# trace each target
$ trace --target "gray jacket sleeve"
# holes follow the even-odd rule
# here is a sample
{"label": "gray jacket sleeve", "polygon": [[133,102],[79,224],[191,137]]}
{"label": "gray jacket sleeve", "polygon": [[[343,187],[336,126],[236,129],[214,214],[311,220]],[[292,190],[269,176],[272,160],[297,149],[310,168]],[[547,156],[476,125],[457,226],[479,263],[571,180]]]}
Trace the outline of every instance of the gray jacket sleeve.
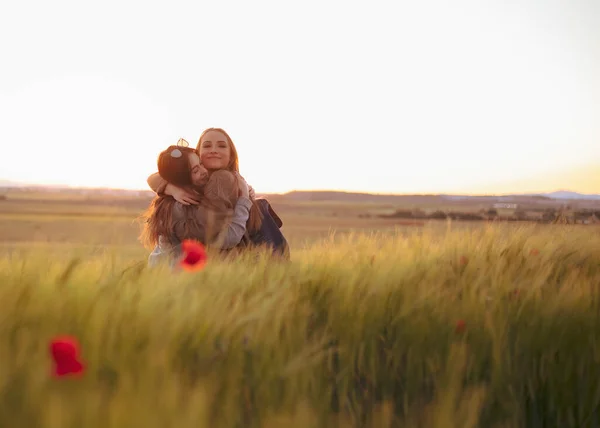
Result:
{"label": "gray jacket sleeve", "polygon": [[214,245],[216,247],[222,249],[229,249],[234,247],[239,244],[246,231],[246,226],[249,216],[250,209],[252,205],[251,200],[243,196],[240,196],[235,206],[233,215],[230,223],[219,235]]}

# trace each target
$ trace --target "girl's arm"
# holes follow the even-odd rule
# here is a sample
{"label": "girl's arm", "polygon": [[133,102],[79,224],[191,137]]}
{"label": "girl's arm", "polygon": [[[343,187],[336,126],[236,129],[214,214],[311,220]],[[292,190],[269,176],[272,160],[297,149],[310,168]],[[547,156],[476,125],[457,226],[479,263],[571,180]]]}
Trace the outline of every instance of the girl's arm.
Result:
{"label": "girl's arm", "polygon": [[[235,206],[231,220],[217,233],[215,239],[212,239],[211,246],[221,249],[229,249],[234,247],[239,244],[246,231],[246,226],[252,204],[251,200],[244,196],[240,196]],[[190,222],[186,217],[184,206],[176,204],[174,212],[174,230],[175,236],[180,242],[186,239],[194,239],[206,242],[210,234],[205,230],[198,230],[190,226],[186,227],[186,221]],[[199,208],[196,215],[199,217],[199,223],[204,224],[208,216],[200,210],[204,208]]]}
{"label": "girl's arm", "polygon": [[158,172],[151,174],[147,179],[147,183],[152,190],[160,196],[164,195],[167,187],[170,184],[160,176]]}
{"label": "girl's arm", "polygon": [[[252,204],[248,194],[247,184],[240,182],[233,173],[225,170],[214,171],[204,189],[204,197],[201,203],[206,210],[207,228],[207,235],[216,237],[210,240],[215,247],[229,249],[239,244],[246,231],[246,226]],[[242,184],[246,186],[241,195],[238,197]],[[229,219],[229,215],[233,208],[233,216]]]}
{"label": "girl's arm", "polygon": [[239,244],[246,231],[246,224],[248,220],[251,206],[252,206],[252,201],[244,196],[240,196],[236,204],[232,218],[227,227],[218,236],[214,245],[218,248],[225,249],[229,249],[234,247]]}
{"label": "girl's arm", "polygon": [[173,197],[177,201],[184,205],[195,205],[199,203],[200,196],[177,186],[175,186],[169,183],[156,172],[150,175],[147,179],[147,183],[152,190],[158,195],[161,196],[168,195]]}

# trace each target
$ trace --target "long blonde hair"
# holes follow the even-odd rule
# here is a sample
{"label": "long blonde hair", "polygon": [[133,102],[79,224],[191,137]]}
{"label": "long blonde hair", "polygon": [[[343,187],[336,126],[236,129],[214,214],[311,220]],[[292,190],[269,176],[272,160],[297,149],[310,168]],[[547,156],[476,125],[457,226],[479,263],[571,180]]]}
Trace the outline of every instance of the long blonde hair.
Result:
{"label": "long blonde hair", "polygon": [[[226,137],[230,150],[230,160],[226,169],[239,175],[239,159],[236,147],[231,138],[225,130],[221,128],[207,128],[200,135],[196,148],[196,151],[200,157],[201,140],[208,132],[215,131],[221,133]],[[262,222],[263,216],[255,200],[251,198],[252,205],[247,223],[247,228],[251,231],[256,231],[260,229]]]}

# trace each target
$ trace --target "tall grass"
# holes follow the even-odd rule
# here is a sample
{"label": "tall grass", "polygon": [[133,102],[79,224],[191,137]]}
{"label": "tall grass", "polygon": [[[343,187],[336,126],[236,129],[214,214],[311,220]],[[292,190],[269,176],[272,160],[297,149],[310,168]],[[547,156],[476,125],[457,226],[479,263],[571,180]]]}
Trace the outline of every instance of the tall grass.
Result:
{"label": "tall grass", "polygon": [[[117,253],[87,255],[83,252],[68,254],[17,253],[0,258],[0,427],[101,427],[394,427],[600,427],[600,300],[600,229],[589,227],[520,228],[496,226],[473,231],[452,231],[441,234],[424,229],[410,235],[355,235],[325,242],[295,254],[291,263],[271,263],[265,258],[248,257],[229,263],[214,257],[201,273],[172,273],[165,267],[148,270],[143,259],[123,258]],[[54,335],[71,334],[79,338],[87,370],[82,379],[51,378],[48,343]]]}

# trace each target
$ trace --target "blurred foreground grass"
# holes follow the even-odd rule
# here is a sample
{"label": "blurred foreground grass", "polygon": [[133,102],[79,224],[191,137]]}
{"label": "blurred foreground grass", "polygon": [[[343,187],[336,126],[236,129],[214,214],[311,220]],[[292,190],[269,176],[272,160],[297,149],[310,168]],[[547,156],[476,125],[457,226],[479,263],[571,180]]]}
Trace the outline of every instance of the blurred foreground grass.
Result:
{"label": "blurred foreground grass", "polygon": [[[432,233],[426,228],[413,234],[351,235],[294,253],[291,264],[275,264],[248,258],[229,263],[214,258],[201,273],[172,273],[165,268],[148,269],[139,254],[123,256],[117,248],[89,251],[78,249],[49,252],[33,248],[3,255],[0,262],[0,427],[98,427],[394,427],[600,427],[600,299],[600,229],[591,227],[549,227],[544,228],[491,226],[486,228]],[[87,371],[82,379],[52,379],[48,345],[53,335],[73,334],[80,340]]]}

